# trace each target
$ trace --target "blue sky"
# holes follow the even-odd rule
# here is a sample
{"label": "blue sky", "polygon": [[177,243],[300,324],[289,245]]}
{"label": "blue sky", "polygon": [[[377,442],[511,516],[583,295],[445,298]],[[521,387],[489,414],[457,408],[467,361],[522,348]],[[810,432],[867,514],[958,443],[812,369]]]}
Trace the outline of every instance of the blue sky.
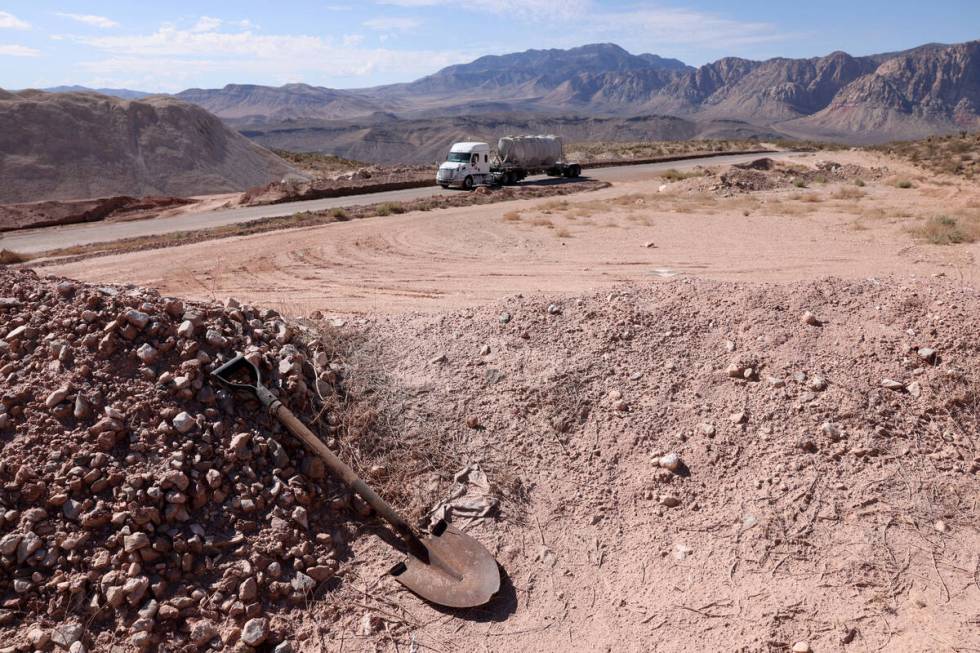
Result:
{"label": "blue sky", "polygon": [[957,42],[980,38],[980,1],[854,1],[822,0],[811,3],[750,1],[648,2],[581,0],[239,0],[232,2],[173,0],[166,2],[52,1],[0,2],[0,87],[10,89],[75,84],[170,92],[190,87],[220,87],[227,83],[281,84],[295,81],[345,88],[411,80],[450,64],[465,62],[483,54],[498,54],[532,48],[570,47],[592,42],[616,42],[634,53],[651,52],[698,65],[729,55],[760,59],[778,56],[803,57],[821,55],[840,49],[857,55],[902,49],[928,42]]}

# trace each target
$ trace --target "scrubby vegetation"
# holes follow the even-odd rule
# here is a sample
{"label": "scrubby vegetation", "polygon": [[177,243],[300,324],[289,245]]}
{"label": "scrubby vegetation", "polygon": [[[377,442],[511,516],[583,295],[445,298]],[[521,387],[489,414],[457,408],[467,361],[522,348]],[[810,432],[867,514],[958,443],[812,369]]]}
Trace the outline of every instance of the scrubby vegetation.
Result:
{"label": "scrubby vegetation", "polygon": [[913,229],[913,234],[927,242],[938,245],[946,245],[976,242],[980,236],[980,220],[944,215],[929,218],[922,226]]}
{"label": "scrubby vegetation", "polygon": [[961,132],[955,135],[935,136],[920,140],[888,143],[871,149],[902,158],[933,172],[949,174],[972,179],[980,175],[980,133]]}
{"label": "scrubby vegetation", "polygon": [[326,154],[314,152],[293,152],[286,150],[274,149],[274,153],[301,171],[314,177],[319,177],[352,172],[370,165],[366,163]]}

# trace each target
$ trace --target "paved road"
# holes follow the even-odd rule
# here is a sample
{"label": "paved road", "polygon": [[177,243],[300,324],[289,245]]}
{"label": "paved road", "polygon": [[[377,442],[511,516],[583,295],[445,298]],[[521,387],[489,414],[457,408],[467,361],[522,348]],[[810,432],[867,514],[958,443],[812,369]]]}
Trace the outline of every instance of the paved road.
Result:
{"label": "paved road", "polygon": [[[294,202],[274,205],[224,209],[157,219],[151,219],[128,222],[97,222],[18,231],[0,234],[0,248],[23,253],[33,253],[78,245],[182,231],[192,231],[270,217],[288,216],[301,211],[314,211],[337,207],[412,200],[425,197],[462,192],[457,190],[444,190],[436,186],[379,193]],[[757,155],[730,155],[651,164],[588,169],[584,172],[584,176],[605,181],[639,181],[669,169],[685,169],[707,164],[712,165],[746,162],[763,156]],[[524,183],[544,185],[576,182],[543,176],[530,178]],[[771,158],[785,158],[793,153],[781,153]]]}

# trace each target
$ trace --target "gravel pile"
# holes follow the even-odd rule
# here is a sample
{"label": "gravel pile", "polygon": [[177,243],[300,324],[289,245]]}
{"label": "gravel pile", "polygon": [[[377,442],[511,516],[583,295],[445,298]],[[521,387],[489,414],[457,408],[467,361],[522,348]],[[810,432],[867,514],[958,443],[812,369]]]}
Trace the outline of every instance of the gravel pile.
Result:
{"label": "gravel pile", "polygon": [[261,366],[267,385],[315,431],[316,416],[323,414],[321,432],[328,442],[339,426],[326,424],[344,370],[318,342],[316,334],[277,315],[229,300],[224,304],[183,303],[140,288],[90,286],[70,281],[40,278],[32,272],[0,271],[0,447],[0,651],[57,650],[86,651],[199,648],[221,644],[290,650],[289,631],[277,625],[276,615],[306,603],[311,594],[335,575],[346,535],[343,524],[349,497],[327,477],[321,461],[311,457],[252,402],[237,400],[209,382],[208,372],[239,351]]}

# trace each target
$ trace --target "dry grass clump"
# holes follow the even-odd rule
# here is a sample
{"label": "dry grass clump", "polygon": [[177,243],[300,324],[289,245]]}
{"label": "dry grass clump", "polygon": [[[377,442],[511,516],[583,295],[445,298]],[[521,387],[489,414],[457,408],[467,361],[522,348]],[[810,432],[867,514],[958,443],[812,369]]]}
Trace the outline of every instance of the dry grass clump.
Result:
{"label": "dry grass clump", "polygon": [[516,222],[521,220],[522,216],[521,212],[515,210],[513,211],[509,211],[503,214],[502,219],[508,222]]}
{"label": "dry grass clump", "polygon": [[551,219],[544,217],[536,217],[531,219],[528,223],[532,226],[536,226],[550,228],[548,229],[554,228],[554,224]]}
{"label": "dry grass clump", "polygon": [[561,239],[565,239],[572,238],[572,234],[566,227],[560,227],[555,230],[555,236]]}
{"label": "dry grass clump", "polygon": [[29,256],[20,253],[5,249],[0,249],[0,265],[9,265],[27,262],[30,258]]}
{"label": "dry grass clump", "polygon": [[682,172],[672,168],[661,173],[659,176],[664,179],[670,182],[680,181],[692,178],[704,176],[704,171],[693,170],[686,172]]}
{"label": "dry grass clump", "polygon": [[841,200],[858,200],[867,196],[867,194],[859,188],[845,187],[841,187],[830,196],[834,199]]}
{"label": "dry grass clump", "polygon": [[916,237],[929,243],[937,245],[947,245],[976,242],[980,237],[980,220],[944,215],[929,218],[924,224],[911,230]]}
{"label": "dry grass clump", "polygon": [[336,207],[328,211],[328,215],[333,218],[339,221],[345,221],[350,219],[349,212],[345,208],[341,207]]}
{"label": "dry grass clump", "polygon": [[569,202],[566,200],[553,200],[539,205],[537,208],[544,214],[551,214],[557,212],[569,210]]}
{"label": "dry grass clump", "polygon": [[375,209],[375,214],[379,216],[386,216],[394,214],[401,214],[406,212],[405,208],[401,203],[395,202],[387,202],[378,205]]}
{"label": "dry grass clump", "polygon": [[901,179],[896,182],[896,187],[900,189],[910,189],[914,187],[912,181],[905,179]]}

